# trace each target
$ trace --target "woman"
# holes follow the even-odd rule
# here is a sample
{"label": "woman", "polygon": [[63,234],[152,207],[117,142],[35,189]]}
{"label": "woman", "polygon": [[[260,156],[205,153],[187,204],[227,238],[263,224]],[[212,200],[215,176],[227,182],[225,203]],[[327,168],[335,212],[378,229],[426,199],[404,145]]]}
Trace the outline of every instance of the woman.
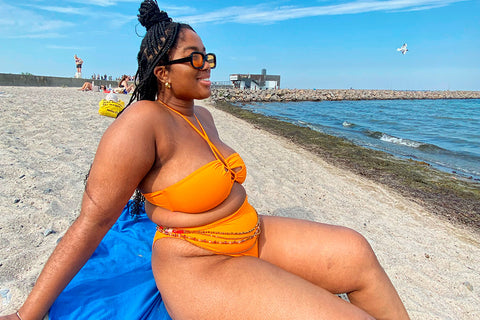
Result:
{"label": "woman", "polygon": [[134,86],[133,84],[129,85],[128,82],[130,79],[131,78],[127,75],[123,75],[119,83],[118,87],[121,89],[123,89],[123,92],[126,94],[131,92],[134,90]]}
{"label": "woman", "polygon": [[77,74],[80,75],[81,75],[81,71],[83,62],[84,61],[75,54],[74,57],[75,62],[76,66]]}
{"label": "woman", "polygon": [[[114,224],[122,209],[136,188],[146,196],[146,213],[158,226],[152,249],[152,267],[156,283],[172,319],[374,319],[409,319],[403,304],[365,239],[351,229],[280,217],[259,216],[248,203],[245,191],[241,184],[245,178],[245,166],[239,155],[220,140],[211,115],[205,108],[194,106],[194,99],[204,99],[210,96],[210,72],[217,62],[214,54],[206,54],[202,41],[189,25],[173,23],[165,12],[160,12],[155,1],[147,0],[141,4],[139,20],[148,29],[138,55],[137,86],[131,100],[139,100],[127,108],[106,131],[99,145],[84,192],[81,213],[52,254],[28,298],[17,314],[1,319],[40,319],[66,285],[88,259],[110,227]],[[347,292],[352,303],[345,302],[332,293]]]}
{"label": "woman", "polygon": [[89,91],[93,90],[93,86],[92,83],[88,82],[84,82],[84,83],[81,88],[77,89],[80,91]]}

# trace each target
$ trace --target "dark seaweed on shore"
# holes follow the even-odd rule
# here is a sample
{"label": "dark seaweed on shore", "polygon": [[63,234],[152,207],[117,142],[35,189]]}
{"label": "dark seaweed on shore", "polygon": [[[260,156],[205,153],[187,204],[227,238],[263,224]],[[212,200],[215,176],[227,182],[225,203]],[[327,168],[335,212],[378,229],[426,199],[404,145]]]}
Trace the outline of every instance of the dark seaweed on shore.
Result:
{"label": "dark seaweed on shore", "polygon": [[288,139],[298,145],[318,155],[327,161],[335,165],[352,171],[391,188],[425,207],[434,214],[453,223],[466,226],[480,233],[480,183],[437,170],[422,162],[399,159],[387,153],[358,146],[344,139],[321,133],[306,127],[302,127],[246,110],[223,101],[214,101],[214,106],[271,133]]}

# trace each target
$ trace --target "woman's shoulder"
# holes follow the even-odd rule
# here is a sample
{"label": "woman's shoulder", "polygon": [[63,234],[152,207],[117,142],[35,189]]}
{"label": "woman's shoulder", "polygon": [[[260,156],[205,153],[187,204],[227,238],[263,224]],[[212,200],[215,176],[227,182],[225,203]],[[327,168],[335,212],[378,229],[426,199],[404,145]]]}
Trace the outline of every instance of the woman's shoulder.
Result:
{"label": "woman's shoulder", "polygon": [[195,105],[195,110],[196,114],[200,116],[204,119],[210,122],[213,122],[213,117],[211,113],[206,107],[199,105]]}
{"label": "woman's shoulder", "polygon": [[126,135],[131,140],[141,139],[156,140],[163,136],[169,128],[168,119],[163,110],[153,101],[138,101],[125,108],[124,110],[109,127],[106,132],[114,136],[121,136]]}
{"label": "woman's shoulder", "polygon": [[211,113],[206,107],[198,105],[195,105],[195,111],[200,120],[204,126],[205,128],[209,128],[211,131],[210,130],[210,135],[215,134],[213,135],[218,136],[218,134],[214,119]]}
{"label": "woman's shoulder", "polygon": [[125,113],[140,114],[146,114],[157,113],[157,111],[162,108],[158,108],[158,103],[155,101],[145,100],[141,100],[139,101],[134,102],[123,110],[125,110],[124,114]]}
{"label": "woman's shoulder", "polygon": [[116,120],[123,122],[137,122],[145,126],[148,126],[148,124],[154,124],[158,125],[165,121],[166,117],[166,114],[163,109],[159,107],[158,103],[154,101],[145,100],[141,100],[133,103],[124,109],[124,110]]}

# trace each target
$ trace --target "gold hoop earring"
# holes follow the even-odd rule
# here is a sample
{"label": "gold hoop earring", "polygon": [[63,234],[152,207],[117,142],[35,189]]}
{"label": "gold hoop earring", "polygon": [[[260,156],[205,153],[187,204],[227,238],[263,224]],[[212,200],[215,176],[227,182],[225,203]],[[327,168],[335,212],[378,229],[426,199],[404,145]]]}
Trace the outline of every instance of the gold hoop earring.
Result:
{"label": "gold hoop earring", "polygon": [[170,89],[171,88],[171,84],[168,82],[165,83],[165,88]]}

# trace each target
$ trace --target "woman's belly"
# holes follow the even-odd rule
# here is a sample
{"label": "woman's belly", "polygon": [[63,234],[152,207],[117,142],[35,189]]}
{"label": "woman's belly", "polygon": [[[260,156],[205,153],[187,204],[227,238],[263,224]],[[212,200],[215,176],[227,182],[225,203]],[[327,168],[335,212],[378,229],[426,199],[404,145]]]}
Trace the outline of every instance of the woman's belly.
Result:
{"label": "woman's belly", "polygon": [[155,224],[163,226],[181,228],[196,227],[208,224],[223,218],[238,210],[244,202],[246,197],[246,192],[242,185],[238,183],[234,183],[229,196],[218,206],[208,211],[200,213],[193,213],[173,212],[163,208],[155,206],[147,201],[145,203],[146,212],[149,217]]}

